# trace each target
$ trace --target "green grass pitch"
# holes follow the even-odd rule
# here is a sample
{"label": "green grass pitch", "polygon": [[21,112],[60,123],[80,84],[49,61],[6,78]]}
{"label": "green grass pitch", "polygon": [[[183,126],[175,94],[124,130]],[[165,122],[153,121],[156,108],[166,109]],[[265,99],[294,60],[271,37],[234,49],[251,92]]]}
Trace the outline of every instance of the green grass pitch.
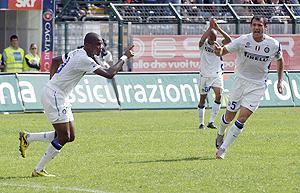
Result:
{"label": "green grass pitch", "polygon": [[[283,193],[300,192],[300,150],[299,146],[300,134],[300,108],[261,108],[249,119],[243,132],[234,144],[230,147],[225,160],[214,160],[216,130],[198,130],[198,110],[152,110],[112,111],[75,113],[76,138],[74,142],[66,145],[58,156],[48,164],[47,171],[58,176],[54,178],[31,178],[30,174],[49,144],[41,142],[33,142],[29,147],[26,160],[22,158],[18,151],[18,130],[22,128],[32,132],[53,130],[44,115],[40,113],[0,115],[0,151],[0,193],[37,192],[94,192],[105,193],[109,192],[162,193],[176,192],[189,193],[223,193],[228,192],[237,193],[241,192],[250,193],[264,192],[273,193]],[[206,110],[206,120],[208,120],[210,110]],[[218,120],[224,108],[216,119]]]}

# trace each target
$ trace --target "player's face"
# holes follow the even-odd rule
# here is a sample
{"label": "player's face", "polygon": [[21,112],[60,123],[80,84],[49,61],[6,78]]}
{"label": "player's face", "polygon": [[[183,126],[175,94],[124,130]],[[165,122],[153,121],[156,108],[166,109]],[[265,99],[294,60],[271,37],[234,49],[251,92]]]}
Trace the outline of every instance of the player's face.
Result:
{"label": "player's face", "polygon": [[216,35],[212,33],[211,32],[208,38],[209,43],[212,44],[216,41]]}
{"label": "player's face", "polygon": [[265,30],[265,26],[263,21],[262,19],[260,20],[253,20],[251,24],[252,31],[254,39],[257,39],[262,38]]}
{"label": "player's face", "polygon": [[103,48],[103,42],[101,38],[97,38],[97,40],[93,43],[91,47],[92,47],[93,56],[94,55],[98,55],[96,56],[100,55],[101,51]]}

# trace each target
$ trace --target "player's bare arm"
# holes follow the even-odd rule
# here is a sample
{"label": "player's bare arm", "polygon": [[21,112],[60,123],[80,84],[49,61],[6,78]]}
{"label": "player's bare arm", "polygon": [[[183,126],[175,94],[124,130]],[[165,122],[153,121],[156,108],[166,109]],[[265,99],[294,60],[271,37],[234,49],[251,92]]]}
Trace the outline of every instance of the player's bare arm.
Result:
{"label": "player's bare arm", "polygon": [[202,36],[199,42],[199,48],[203,46],[201,45],[203,45],[205,41],[208,37],[210,33],[212,28],[213,28],[214,23],[213,20],[214,20],[213,18],[210,22],[210,26],[209,27],[206,31]]}
{"label": "player's bare arm", "polygon": [[282,80],[283,72],[283,62],[284,64],[283,59],[282,57],[281,59],[277,60],[277,72],[278,76],[277,89],[280,94],[284,93],[283,92]]}
{"label": "player's bare arm", "polygon": [[133,45],[126,49],[124,55],[120,58],[116,64],[107,69],[103,69],[99,68],[98,69],[94,71],[94,73],[109,79],[112,79],[121,69],[126,60],[132,58],[134,55],[133,49],[134,45]]}
{"label": "player's bare arm", "polygon": [[50,80],[53,76],[57,71],[57,70],[62,63],[63,63],[62,56],[57,56],[59,57],[56,57],[52,59],[52,63],[50,67]]}
{"label": "player's bare arm", "polygon": [[231,37],[222,29],[221,29],[215,19],[213,21],[213,29],[217,30],[220,34],[221,33],[224,39],[222,41],[223,45],[225,45],[231,42]]}
{"label": "player's bare arm", "polygon": [[219,44],[219,43],[215,41],[214,44],[215,44],[215,48],[214,52],[217,56],[221,56],[225,55],[229,53],[227,49],[225,49],[227,48],[220,45]]}

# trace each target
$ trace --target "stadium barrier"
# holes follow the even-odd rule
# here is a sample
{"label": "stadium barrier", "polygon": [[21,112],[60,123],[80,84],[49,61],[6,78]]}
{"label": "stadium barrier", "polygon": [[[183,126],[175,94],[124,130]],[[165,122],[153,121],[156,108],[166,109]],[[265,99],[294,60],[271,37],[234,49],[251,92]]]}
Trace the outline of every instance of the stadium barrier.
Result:
{"label": "stadium barrier", "polygon": [[[95,110],[118,109],[185,109],[196,108],[199,100],[198,79],[198,73],[174,73],[170,74],[164,73],[159,74],[121,73],[116,76],[114,81],[103,78],[96,75],[85,75],[79,83],[73,90],[70,96],[73,110]],[[41,101],[41,97],[43,89],[49,77],[49,74],[2,74],[0,77],[0,112],[43,112]],[[283,84],[285,88],[284,94],[279,94],[276,87],[277,73],[269,73],[268,87],[261,102],[261,107],[279,107],[283,106],[287,107],[300,106],[300,73],[294,72],[285,75]],[[226,73],[224,76],[224,90],[222,100],[222,106],[225,107],[228,101],[229,91],[235,75]],[[210,107],[213,101],[213,96],[209,94],[207,106]]]}

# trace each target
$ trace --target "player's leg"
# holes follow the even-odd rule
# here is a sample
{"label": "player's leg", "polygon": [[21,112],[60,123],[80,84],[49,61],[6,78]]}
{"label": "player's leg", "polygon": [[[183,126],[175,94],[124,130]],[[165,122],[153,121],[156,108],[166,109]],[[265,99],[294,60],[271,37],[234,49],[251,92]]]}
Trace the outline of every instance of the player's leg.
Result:
{"label": "player's leg", "polygon": [[46,141],[51,142],[55,137],[55,131],[41,132],[33,133],[24,131],[20,131],[19,133],[21,137],[22,135],[27,140],[29,144],[34,141]]}
{"label": "player's leg", "polygon": [[230,125],[231,121],[235,118],[236,114],[240,107],[241,103],[242,95],[243,85],[239,79],[236,79],[234,82],[232,87],[231,90],[228,105],[225,114],[222,115],[220,119],[220,127],[218,130],[217,136],[216,139],[216,148],[219,149],[223,142],[224,137],[226,129]]}
{"label": "player's leg", "polygon": [[75,130],[74,121],[70,121],[69,124],[69,135],[70,133],[69,138],[69,142],[73,142],[75,139]]}
{"label": "player's leg", "polygon": [[[52,124],[55,130],[56,136],[51,142],[48,147],[45,153],[37,165],[32,173],[32,176],[52,176],[45,172],[45,165],[57,155],[65,144],[70,141],[70,134],[71,136],[70,127],[70,122],[74,121],[73,115],[71,110],[70,105],[68,98],[56,91],[50,89],[46,90],[45,88],[46,93],[43,102],[42,101],[45,111],[45,113],[48,119]],[[71,135],[74,135],[73,131]]]}
{"label": "player's leg", "polygon": [[20,140],[19,150],[23,158],[26,158],[26,150],[27,150],[30,143],[34,141],[52,141],[55,137],[55,131],[45,132],[34,133],[30,133],[25,131],[19,131],[19,142]]}
{"label": "player's leg", "polygon": [[226,110],[225,115],[224,113],[221,117],[220,124],[220,128],[218,130],[216,140],[216,148],[219,149],[222,144],[223,144],[225,132],[226,129],[234,118],[237,112],[233,112]]}
{"label": "player's leg", "polygon": [[244,86],[242,86],[246,89],[244,91],[245,95],[243,98],[241,102],[240,112],[238,117],[234,124],[232,125],[228,131],[225,139],[218,152],[217,153],[217,159],[224,159],[225,153],[225,152],[229,147],[237,138],[240,134],[241,133],[245,123],[252,114],[258,108],[260,100],[263,95],[266,88],[264,85],[257,85],[250,82],[245,82]]}
{"label": "player's leg", "polygon": [[237,119],[234,123],[230,128],[226,136],[226,138],[224,141],[224,142],[221,147],[222,148],[226,149],[231,145],[241,132],[247,119],[251,116],[252,113],[253,112],[248,109],[244,107],[241,107],[240,110],[239,115]]}
{"label": "player's leg", "polygon": [[221,106],[221,98],[222,88],[218,87],[212,87],[214,91],[215,95],[215,100],[213,104],[212,105],[212,109],[210,119],[209,119],[207,127],[209,128],[216,129],[216,126],[214,124],[215,119],[217,115],[220,110]]}
{"label": "player's leg", "polygon": [[45,165],[57,155],[65,144],[70,141],[70,135],[69,122],[65,123],[61,123],[53,124],[53,126],[57,135],[57,137],[56,138],[52,140],[43,156],[39,162],[36,166],[32,174],[33,177],[42,176],[48,176],[50,175],[45,175]]}
{"label": "player's leg", "polygon": [[205,77],[201,77],[203,76],[201,75],[200,74],[199,83],[200,100],[198,104],[199,122],[199,127],[200,129],[204,129],[204,125],[205,109],[205,103],[207,96],[208,93],[210,89],[210,79]]}
{"label": "player's leg", "polygon": [[205,109],[205,101],[207,97],[207,94],[200,94],[200,100],[198,106],[199,122],[199,129],[204,129],[204,125]]}

